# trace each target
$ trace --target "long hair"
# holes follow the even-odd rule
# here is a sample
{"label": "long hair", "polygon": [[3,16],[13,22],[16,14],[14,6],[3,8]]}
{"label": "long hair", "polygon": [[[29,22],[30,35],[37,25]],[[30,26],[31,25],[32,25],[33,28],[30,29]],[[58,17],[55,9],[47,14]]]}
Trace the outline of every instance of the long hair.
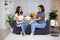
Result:
{"label": "long hair", "polygon": [[15,14],[16,12],[19,16],[19,12],[22,16],[23,15],[23,11],[21,9],[21,13],[20,10],[21,6],[18,6],[16,9],[16,10]]}
{"label": "long hair", "polygon": [[40,12],[44,12],[45,10],[44,6],[42,5],[37,6],[40,7],[42,11]]}

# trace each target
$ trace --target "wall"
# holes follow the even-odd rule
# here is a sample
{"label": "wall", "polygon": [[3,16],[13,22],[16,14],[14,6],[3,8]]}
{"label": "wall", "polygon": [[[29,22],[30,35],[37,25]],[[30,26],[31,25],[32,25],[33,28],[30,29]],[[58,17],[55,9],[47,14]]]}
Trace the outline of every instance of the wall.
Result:
{"label": "wall", "polygon": [[[7,25],[6,25],[6,15],[10,13],[13,14],[14,13],[14,5],[12,0],[12,3],[8,5],[7,9],[5,9],[5,5],[4,4],[5,3],[5,0],[0,0],[0,29],[7,29]],[[9,1],[9,0],[8,0]],[[11,0],[10,1],[11,1]]]}
{"label": "wall", "polygon": [[5,14],[4,11],[5,13],[4,8],[4,0],[0,0],[0,28],[5,29],[6,28],[5,25]]}
{"label": "wall", "polygon": [[16,7],[18,6],[22,6],[23,12],[24,10],[24,15],[29,15],[31,11],[34,11],[36,14],[38,10],[37,11],[37,6],[41,4],[43,4],[46,10],[45,9],[46,17],[48,17],[48,12],[52,9],[50,8],[51,6],[51,0],[9,0],[7,1],[12,1],[11,5],[10,3],[8,9],[6,10],[5,11],[4,0],[0,0],[0,28],[5,29],[6,27],[6,14],[12,13],[11,14],[15,13]]}
{"label": "wall", "polygon": [[51,9],[56,10],[58,10],[57,15],[58,13],[58,20],[57,20],[59,23],[60,25],[60,0],[52,0],[52,2]]}
{"label": "wall", "polygon": [[51,8],[50,9],[51,5],[51,0],[18,0],[20,1],[15,0],[15,4],[14,2],[15,6],[15,8],[19,5],[21,5],[25,15],[30,15],[28,14],[32,11],[34,11],[36,14],[38,10],[37,9],[38,5],[43,4],[46,10],[45,9],[46,15],[48,11],[49,12]]}

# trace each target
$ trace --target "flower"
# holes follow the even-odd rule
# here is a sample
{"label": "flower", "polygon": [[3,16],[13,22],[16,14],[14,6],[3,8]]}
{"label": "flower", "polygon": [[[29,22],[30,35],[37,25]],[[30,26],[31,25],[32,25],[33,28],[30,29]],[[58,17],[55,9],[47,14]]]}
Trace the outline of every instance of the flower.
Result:
{"label": "flower", "polygon": [[30,14],[30,18],[31,16],[33,18],[35,15],[34,11],[33,13],[32,11]]}

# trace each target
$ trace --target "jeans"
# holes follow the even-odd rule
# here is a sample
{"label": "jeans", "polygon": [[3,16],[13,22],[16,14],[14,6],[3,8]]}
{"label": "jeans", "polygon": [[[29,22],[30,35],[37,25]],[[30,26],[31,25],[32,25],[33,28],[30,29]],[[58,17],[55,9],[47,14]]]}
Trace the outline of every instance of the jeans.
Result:
{"label": "jeans", "polygon": [[18,24],[17,25],[21,24],[22,28],[21,26],[22,29],[22,32],[25,32],[26,28],[27,28],[28,24],[27,22],[23,22]]}
{"label": "jeans", "polygon": [[34,34],[35,28],[44,28],[46,25],[46,23],[42,23],[40,24],[34,21],[32,22],[31,23],[31,33]]}

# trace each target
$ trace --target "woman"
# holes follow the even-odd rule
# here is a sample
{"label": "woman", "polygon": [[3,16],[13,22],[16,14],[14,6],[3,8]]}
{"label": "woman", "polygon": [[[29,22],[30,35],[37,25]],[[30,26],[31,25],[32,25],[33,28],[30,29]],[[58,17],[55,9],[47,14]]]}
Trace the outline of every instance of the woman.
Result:
{"label": "woman", "polygon": [[44,12],[45,10],[43,5],[39,5],[38,7],[38,11],[37,16],[32,19],[34,20],[31,24],[31,35],[33,35],[35,30],[35,28],[44,28],[46,26],[45,19],[45,13]]}
{"label": "woman", "polygon": [[25,19],[23,13],[21,6],[18,6],[15,13],[17,14],[15,14],[16,20],[17,25],[16,23],[17,28],[18,27],[21,27],[22,29],[22,30],[21,34],[24,35],[25,35],[25,30],[28,24],[27,23],[26,21],[25,23]]}

